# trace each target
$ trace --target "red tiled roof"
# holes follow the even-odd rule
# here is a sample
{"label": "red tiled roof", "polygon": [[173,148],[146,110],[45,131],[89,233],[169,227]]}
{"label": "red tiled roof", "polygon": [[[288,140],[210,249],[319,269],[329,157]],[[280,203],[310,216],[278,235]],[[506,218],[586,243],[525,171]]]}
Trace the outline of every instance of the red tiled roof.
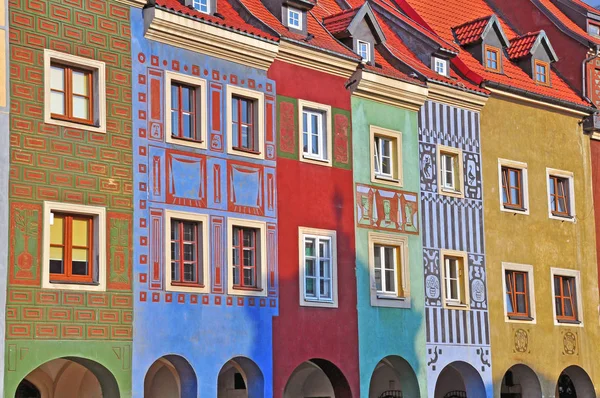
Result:
{"label": "red tiled roof", "polygon": [[182,14],[219,26],[265,39],[277,41],[278,38],[249,24],[245,21],[240,16],[227,1],[219,2],[218,12],[224,17],[223,19],[210,15],[202,13],[192,8],[184,6],[178,0],[156,0],[156,4],[160,7],[170,10],[176,13]]}
{"label": "red tiled roof", "polygon": [[[569,29],[573,32],[583,37],[589,41],[593,43],[600,44],[600,38],[591,35],[587,33],[587,31],[583,29],[568,17],[557,7],[549,0],[537,0],[537,4],[542,7],[543,7],[557,18],[565,27]],[[595,10],[596,13],[600,14],[600,10]]]}
{"label": "red tiled roof", "polygon": [[453,28],[454,34],[457,41],[462,45],[467,45],[479,41],[483,32],[485,28],[488,24],[492,15],[480,18],[473,21],[471,21]]}
{"label": "red tiled roof", "polygon": [[584,8],[588,11],[593,13],[600,14],[600,10],[599,10],[592,6],[580,0],[570,0],[574,3]]}
{"label": "red tiled roof", "polygon": [[[582,99],[561,77],[551,70],[551,86],[538,85],[526,72],[507,58],[502,53],[503,73],[497,73],[486,70],[480,61],[466,50],[461,50],[458,63],[461,67],[462,72],[469,76],[474,73],[471,79],[475,81],[480,78],[484,80],[511,87],[535,94],[570,102],[575,104],[589,106],[590,104]],[[410,16],[414,16],[420,22],[445,39],[451,41],[453,37],[452,27],[495,13],[484,0],[446,0],[442,2],[438,0],[396,0],[399,6]],[[509,40],[518,36],[505,22],[502,18],[498,17],[499,23]]]}
{"label": "red tiled roof", "polygon": [[516,37],[510,40],[510,45],[507,49],[507,52],[509,59],[513,60],[521,58],[530,54],[532,47],[541,32],[537,31],[539,32],[529,33],[524,35]]}
{"label": "red tiled roof", "polygon": [[346,31],[348,27],[359,10],[361,8],[352,8],[333,15],[328,16],[323,19],[323,23],[326,28],[334,35]]}

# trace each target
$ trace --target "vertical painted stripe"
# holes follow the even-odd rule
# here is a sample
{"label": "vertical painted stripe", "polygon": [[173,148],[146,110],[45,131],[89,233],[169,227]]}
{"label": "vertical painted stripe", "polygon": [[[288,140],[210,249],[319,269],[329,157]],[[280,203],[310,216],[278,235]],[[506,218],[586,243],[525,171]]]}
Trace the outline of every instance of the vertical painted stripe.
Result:
{"label": "vertical painted stripe", "polygon": [[476,344],[475,335],[475,330],[477,326],[475,323],[474,312],[472,311],[470,311],[470,322],[471,340],[471,344]]}
{"label": "vertical painted stripe", "polygon": [[463,311],[462,319],[463,323],[463,342],[466,344],[468,344],[468,336],[469,334],[467,322],[468,318],[468,313],[467,311]]}
{"label": "vertical painted stripe", "polygon": [[465,251],[467,248],[467,231],[469,230],[466,224],[466,214],[468,210],[467,210],[466,206],[462,206],[461,209],[461,227],[462,231],[461,248],[460,250]]}
{"label": "vertical painted stripe", "polygon": [[447,310],[447,323],[449,336],[448,341],[450,343],[454,343],[454,336],[453,323],[453,319],[455,311],[451,310]]}
{"label": "vertical painted stripe", "polygon": [[441,342],[444,343],[446,342],[446,337],[445,318],[445,311],[444,309],[440,309],[440,323],[439,323],[441,327]]}
{"label": "vertical painted stripe", "polygon": [[433,224],[429,224],[433,226],[432,228],[431,228],[433,232],[433,239],[432,243],[430,247],[440,247],[439,244],[439,229],[440,221],[437,209],[437,205],[436,207],[432,200],[431,204]]}
{"label": "vertical painted stripe", "polygon": [[465,311],[457,311],[456,316],[456,320],[455,318],[456,324],[456,342],[457,344],[461,344],[461,323],[460,321]]}
{"label": "vertical painted stripe", "polygon": [[477,344],[481,345],[482,343],[483,345],[482,328],[483,328],[481,316],[481,312],[479,311],[476,312],[478,326],[477,330],[478,334],[478,340]]}
{"label": "vertical painted stripe", "polygon": [[455,250],[461,250],[460,247],[460,233],[459,228],[460,224],[459,217],[459,212],[460,206],[458,205],[453,207],[453,212],[454,234],[454,241],[453,243]]}
{"label": "vertical painted stripe", "polygon": [[485,344],[488,345],[490,344],[489,333],[489,325],[488,314],[486,310],[483,314],[484,316],[485,338]]}
{"label": "vertical painted stripe", "polygon": [[482,227],[480,219],[480,212],[478,209],[474,209],[475,213],[475,228],[473,229],[474,233],[476,236],[476,242],[477,246],[475,252],[478,253],[483,253],[483,249],[481,240],[482,236],[482,232],[481,227]]}
{"label": "vertical painted stripe", "polygon": [[430,333],[431,333],[430,314],[430,309],[426,307],[425,310],[426,331],[426,342],[429,343],[431,342]]}
{"label": "vertical painted stripe", "polygon": [[439,335],[438,312],[438,308],[432,308],[433,314],[434,335],[433,341],[436,343],[440,342]]}

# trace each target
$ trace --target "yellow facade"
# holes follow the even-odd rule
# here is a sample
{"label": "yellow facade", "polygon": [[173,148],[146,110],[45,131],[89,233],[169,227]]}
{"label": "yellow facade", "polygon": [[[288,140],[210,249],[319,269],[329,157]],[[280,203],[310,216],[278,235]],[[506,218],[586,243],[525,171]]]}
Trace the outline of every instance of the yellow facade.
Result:
{"label": "yellow facade", "polygon": [[[595,388],[595,393],[583,395],[583,387],[579,388],[577,396],[598,396],[600,392],[600,363],[598,359],[599,323],[598,281],[589,138],[582,133],[579,115],[496,93],[491,97],[481,113],[481,126],[486,252],[494,389],[494,395],[500,398],[500,392],[510,392],[502,383],[504,375],[513,365],[526,364],[538,377],[543,397],[555,397],[558,379],[563,369],[576,364],[588,374]],[[534,291],[530,292],[531,303],[535,305],[535,316],[533,321],[513,321],[506,318],[503,262],[508,269],[511,263],[532,266]],[[556,324],[554,317],[553,279],[551,275],[551,267],[580,271],[579,286],[582,310],[582,324]],[[501,189],[499,158],[527,164],[528,214],[501,211]],[[575,222],[550,219],[549,212],[547,167],[573,173]],[[586,383],[585,374],[576,368],[570,368],[568,373],[578,387]],[[520,383],[519,376],[528,373],[523,367],[513,369],[513,384]],[[534,388],[531,377],[523,376],[523,389]],[[524,397],[537,396],[527,391],[521,391]]]}

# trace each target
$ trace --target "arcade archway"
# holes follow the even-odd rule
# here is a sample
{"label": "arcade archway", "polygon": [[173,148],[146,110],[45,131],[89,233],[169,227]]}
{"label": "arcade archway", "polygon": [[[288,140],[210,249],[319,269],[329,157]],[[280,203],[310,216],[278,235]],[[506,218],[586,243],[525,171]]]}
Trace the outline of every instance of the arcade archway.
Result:
{"label": "arcade archway", "polygon": [[315,358],[300,364],[292,373],[286,385],[283,398],[295,398],[316,397],[323,398],[352,397],[350,387],[344,375],[338,367],[329,361],[322,359]]}
{"label": "arcade archway", "polygon": [[588,374],[580,366],[572,365],[563,370],[558,379],[555,394],[556,398],[577,398],[592,397],[596,396],[593,384]]}
{"label": "arcade archway", "polygon": [[485,386],[480,375],[474,367],[466,362],[456,361],[447,365],[438,376],[435,389],[435,398],[472,398],[485,397],[486,393]]}
{"label": "arcade archway", "polygon": [[195,373],[188,361],[182,357],[175,355],[168,355],[158,359],[151,365],[146,374],[144,381],[144,398],[193,398],[197,396],[197,381]]}
{"label": "arcade archway", "polygon": [[516,398],[541,397],[542,395],[541,385],[537,376],[533,370],[527,366],[522,364],[517,364],[508,369],[503,378],[501,388],[501,398]]}
{"label": "arcade archway", "polygon": [[389,398],[412,397],[419,397],[420,395],[418,380],[414,371],[408,362],[400,356],[388,356],[380,361],[375,368],[371,378],[369,390],[369,398]]}
{"label": "arcade archway", "polygon": [[244,357],[236,357],[227,362],[222,368],[219,373],[217,385],[218,390],[217,398],[264,398],[264,378],[260,369],[252,360]]}

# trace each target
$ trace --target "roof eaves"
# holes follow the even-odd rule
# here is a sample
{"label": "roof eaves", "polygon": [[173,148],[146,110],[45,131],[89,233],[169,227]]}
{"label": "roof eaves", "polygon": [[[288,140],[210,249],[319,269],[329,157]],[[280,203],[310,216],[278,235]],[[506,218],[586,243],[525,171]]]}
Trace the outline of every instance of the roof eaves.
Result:
{"label": "roof eaves", "polygon": [[588,46],[596,47],[600,46],[600,40],[596,41],[590,40],[590,38],[580,33],[575,31],[567,26],[557,15],[551,11],[543,4],[538,0],[531,0],[534,5],[562,32],[583,45]]}

